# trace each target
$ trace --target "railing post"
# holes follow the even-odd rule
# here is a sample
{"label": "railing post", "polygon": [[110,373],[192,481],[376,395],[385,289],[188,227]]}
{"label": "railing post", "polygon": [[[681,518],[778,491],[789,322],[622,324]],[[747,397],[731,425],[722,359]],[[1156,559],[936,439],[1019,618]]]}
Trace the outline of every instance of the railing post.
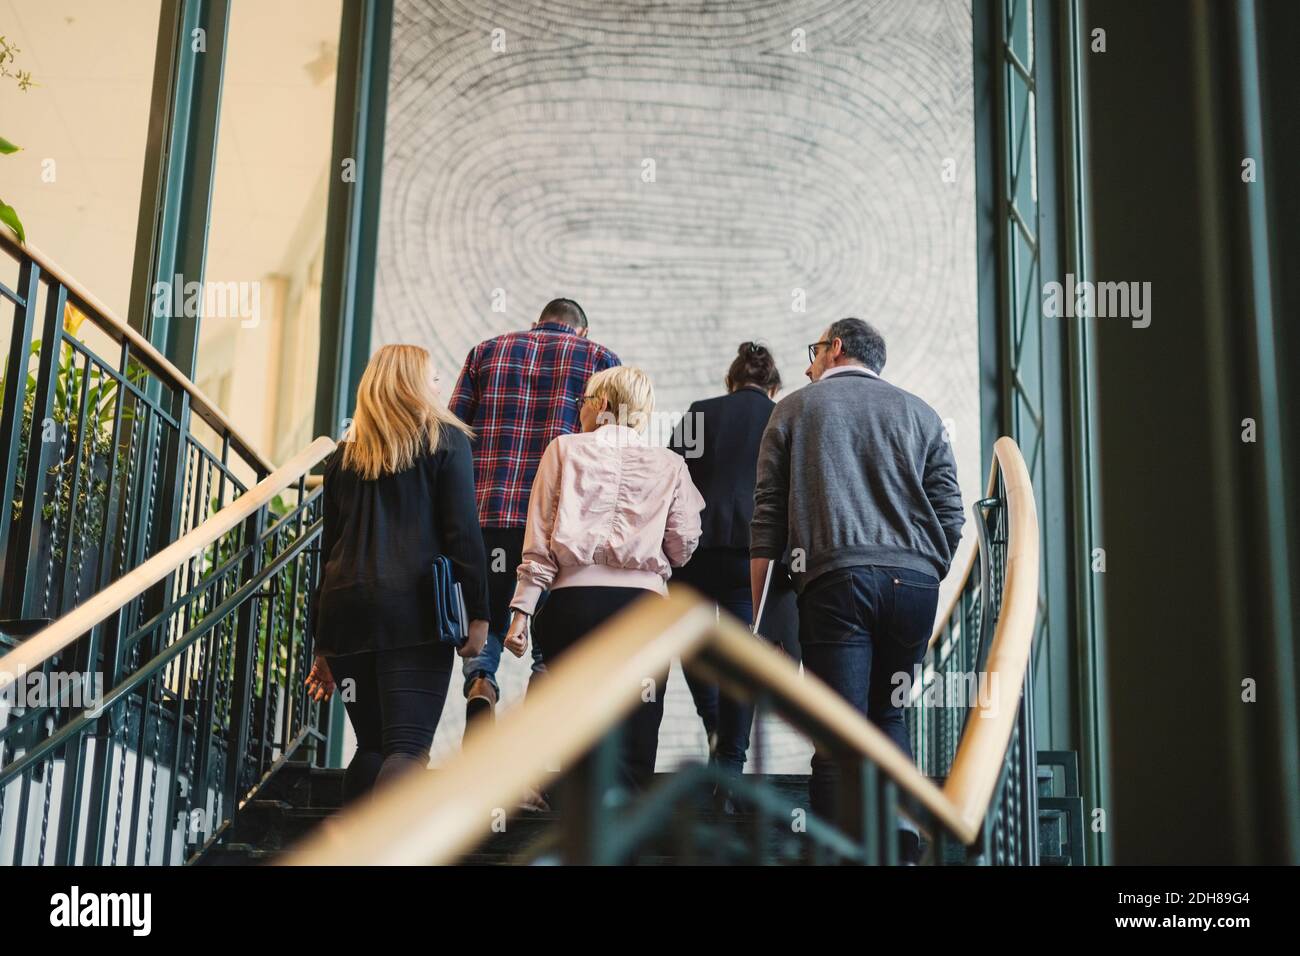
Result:
{"label": "railing post", "polygon": [[[238,609],[236,614],[234,660],[227,745],[226,778],[223,791],[231,814],[235,812],[242,787],[242,775],[249,734],[249,721],[253,706],[253,683],[256,667],[256,653],[259,627],[258,596],[254,592]],[[266,520],[266,508],[262,507],[250,516],[243,525],[243,545],[249,549],[241,571],[241,581],[252,581],[261,568],[262,548],[259,542]]]}
{"label": "railing post", "polygon": [[874,764],[856,755],[850,755],[846,762],[848,766],[841,765],[837,783],[835,824],[853,842],[861,847],[861,856],[856,862],[868,864],[875,863],[879,854],[880,808],[877,802],[877,769]]}
{"label": "railing post", "polygon": [[[45,575],[32,573],[40,548],[39,531],[44,495],[45,477],[50,466],[50,443],[44,440],[45,421],[52,420],[55,374],[61,350],[62,317],[67,291],[58,284],[50,288],[42,330],[25,473],[23,479],[23,510],[16,529],[11,527],[9,537],[0,539],[4,546],[7,600],[5,617],[25,618],[43,615],[46,609],[36,610],[33,605],[34,592]],[[23,321],[30,325],[39,286],[37,266],[27,261],[24,266],[28,307]],[[9,420],[15,432],[12,443],[7,449],[7,471],[10,463],[16,468],[19,449],[23,399],[18,399],[16,414]],[[14,384],[26,388],[26,353],[30,346],[30,329],[26,336],[29,341],[20,372],[13,383],[6,381],[6,392]],[[6,494],[5,511],[12,507],[13,487],[9,487]],[[55,501],[57,506],[59,476],[55,486]],[[57,608],[50,611],[57,617]]]}
{"label": "railing post", "polygon": [[1035,866],[1039,864],[1039,834],[1037,788],[1037,753],[1033,715],[1033,694],[1032,681],[1027,670],[1018,718],[1020,739],[1020,765],[1017,770],[1021,777],[1023,828],[1027,838],[1022,861],[1024,865]]}
{"label": "railing post", "polygon": [[565,777],[560,807],[563,863],[570,865],[607,865],[619,862],[608,857],[609,831],[613,816],[609,797],[617,784],[622,725],[615,725],[592,751],[584,757]]}
{"label": "railing post", "polygon": [[[23,584],[9,556],[18,554],[18,550],[10,546],[13,515],[13,501],[18,478],[18,462],[36,301],[39,288],[39,268],[29,259],[22,259],[17,293],[23,298],[21,304],[15,304],[8,359],[4,376],[3,407],[6,413],[0,419],[0,468],[4,469],[0,481],[0,557],[0,580],[4,583],[1,613],[6,617],[22,617],[21,609],[14,611],[14,590]],[[36,435],[38,418],[34,407],[32,431],[29,440]],[[38,377],[38,386],[43,380],[48,391],[48,375]]]}

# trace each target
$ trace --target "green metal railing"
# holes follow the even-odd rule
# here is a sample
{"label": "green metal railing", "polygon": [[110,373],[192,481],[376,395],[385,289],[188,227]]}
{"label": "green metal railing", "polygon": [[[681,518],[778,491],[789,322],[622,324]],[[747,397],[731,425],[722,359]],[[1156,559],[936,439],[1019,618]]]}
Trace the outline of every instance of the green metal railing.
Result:
{"label": "green metal railing", "polygon": [[[0,638],[11,646],[114,581],[234,499],[271,470],[197,390],[142,339],[40,257],[0,235],[0,247],[9,257],[7,273],[0,273],[0,330],[8,319],[8,354],[3,358],[0,423]],[[165,589],[159,589],[147,611],[160,608]]]}
{"label": "green metal railing", "polygon": [[12,864],[178,864],[197,856],[227,826],[241,803],[306,740],[321,740],[321,706],[309,700],[303,679],[310,665],[309,604],[318,573],[321,491],[307,492],[300,477],[287,506],[279,496],[187,560],[185,591],[151,615],[145,611],[150,592],[144,591],[13,686],[62,688],[37,702],[12,696],[0,734],[0,860]]}
{"label": "green metal railing", "polygon": [[303,741],[318,738],[319,707],[306,698],[308,600],[318,575],[321,495],[307,492],[304,471],[297,481],[91,626],[79,638],[20,673],[5,664],[42,627],[81,605],[237,500],[272,471],[196,388],[145,342],[39,255],[2,238],[16,283],[0,272],[0,320],[9,320],[9,350],[3,364],[3,418],[0,422],[0,542],[4,543],[0,627],[0,861],[7,863],[179,863],[192,856],[220,832],[244,798]]}
{"label": "green metal railing", "polygon": [[[974,565],[920,668],[920,679],[911,685],[907,719],[911,745],[919,768],[930,778],[942,781],[949,773],[978,696],[988,693],[987,654],[1000,609],[1005,578],[1007,535],[1005,491],[1000,473],[995,476],[996,492],[973,506],[978,547]],[[1032,692],[1021,695],[1017,722],[980,843],[969,851],[974,859],[1001,865],[1036,865],[1038,856],[1038,823],[1036,758]]]}

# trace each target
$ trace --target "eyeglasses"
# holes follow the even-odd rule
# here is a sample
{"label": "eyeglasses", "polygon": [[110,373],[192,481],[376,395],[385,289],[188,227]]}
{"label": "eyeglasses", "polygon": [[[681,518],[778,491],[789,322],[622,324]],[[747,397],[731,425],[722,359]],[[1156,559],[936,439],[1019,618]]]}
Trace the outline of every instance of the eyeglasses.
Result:
{"label": "eyeglasses", "polygon": [[829,346],[833,343],[830,341],[821,341],[807,345],[808,350],[809,362],[811,364],[815,363],[818,348],[824,346]]}

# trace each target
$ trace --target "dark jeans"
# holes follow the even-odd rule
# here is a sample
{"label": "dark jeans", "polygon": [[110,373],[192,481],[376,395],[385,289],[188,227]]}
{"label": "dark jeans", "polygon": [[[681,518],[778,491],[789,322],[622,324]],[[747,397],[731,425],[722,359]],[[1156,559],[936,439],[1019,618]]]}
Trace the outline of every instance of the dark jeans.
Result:
{"label": "dark jeans", "polygon": [[[903,710],[892,702],[894,674],[905,673],[909,676],[926,651],[937,608],[939,581],[931,575],[906,569],[871,566],[838,569],[817,577],[799,597],[800,638],[805,669],[820,678],[884,731],[908,757],[912,757]],[[836,820],[835,799],[840,767],[830,754],[818,747],[812,759],[810,801],[813,812],[828,819]]]}
{"label": "dark jeans", "polygon": [[[541,646],[544,658],[550,666],[562,659],[566,652],[590,632],[632,602],[655,593],[642,588],[588,587],[562,587],[549,592],[546,604],[537,612],[533,624],[533,641]],[[660,675],[651,675],[655,681],[653,700],[643,700],[621,726],[620,775],[623,784],[636,793],[653,782],[659,731],[663,713],[663,701],[668,676],[666,672]]]}
{"label": "dark jeans", "polygon": [[[708,548],[698,550],[687,565],[674,574],[673,581],[690,585],[748,627],[752,624],[753,612],[748,551],[744,549]],[[714,760],[719,766],[737,773],[743,772],[753,724],[753,706],[720,693],[717,685],[686,670],[685,674],[697,711],[708,735],[718,735]],[[787,572],[779,565],[774,569],[764,614],[763,636],[793,652],[795,662],[799,660],[795,598]]]}
{"label": "dark jeans", "polygon": [[430,749],[448,690],[454,654],[450,644],[431,642],[412,646],[328,658],[330,667],[356,735],[357,750],[347,769],[344,782],[344,803],[350,802],[407,771],[428,766]]}
{"label": "dark jeans", "polygon": [[[499,693],[496,676],[503,647],[502,643],[512,616],[510,605],[517,584],[517,569],[522,560],[524,528],[489,528],[482,529],[488,567],[489,614],[489,634],[482,651],[475,657],[466,660],[463,666],[464,682],[463,692],[468,696],[469,686],[476,677],[485,677]],[[544,670],[543,658],[535,642],[531,649],[533,675]]]}

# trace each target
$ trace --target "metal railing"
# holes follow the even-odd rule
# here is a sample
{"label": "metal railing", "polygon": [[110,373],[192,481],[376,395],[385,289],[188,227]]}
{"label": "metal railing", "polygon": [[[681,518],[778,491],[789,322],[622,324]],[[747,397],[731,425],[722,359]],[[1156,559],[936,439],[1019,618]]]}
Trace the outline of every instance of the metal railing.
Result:
{"label": "metal railing", "polygon": [[[249,795],[306,740],[320,740],[320,706],[308,699],[304,678],[310,665],[309,604],[319,572],[322,490],[307,490],[307,473],[333,449],[333,441],[322,437],[229,505],[92,598],[0,658],[0,862],[11,864],[179,864],[195,857],[220,834]],[[181,578],[185,589],[154,612],[148,609],[158,583]]]}
{"label": "metal railing", "polygon": [[[10,646],[104,588],[266,477],[272,466],[244,440],[210,400],[141,336],[39,252],[0,233],[0,333],[8,326],[8,349],[0,363],[0,649]],[[161,587],[141,609],[146,615],[157,613],[167,599],[183,592],[190,582],[181,577]]]}
{"label": "metal railing", "polygon": [[[587,637],[530,688],[526,700],[491,724],[472,730],[461,753],[434,774],[414,774],[344,813],[327,831],[311,837],[287,862],[298,864],[450,863],[488,839],[531,787],[556,785],[559,826],[517,859],[545,858],[574,863],[623,863],[660,858],[722,862],[899,862],[898,833],[905,817],[929,836],[925,863],[1035,863],[1033,806],[1034,748],[1031,716],[1024,706],[1037,607],[1039,536],[1033,493],[1023,459],[1012,439],[997,441],[988,497],[976,506],[988,537],[948,617],[961,623],[957,634],[940,628],[925,667],[956,669],[959,660],[989,673],[986,689],[952,719],[921,698],[912,702],[914,738],[925,761],[945,767],[942,788],[910,761],[884,734],[815,676],[801,673],[787,657],[702,600],[679,589],[665,600],[643,599]],[[713,767],[687,768],[637,798],[622,789],[616,770],[619,726],[641,699],[649,676],[665,672],[675,657],[688,670],[717,680],[723,693],[752,700],[760,711],[772,710],[837,757],[841,770],[835,819],[820,819],[808,811],[806,797],[780,789],[760,774],[730,776]],[[725,786],[753,808],[741,833],[733,820],[699,810],[714,785]],[[978,620],[970,626],[973,605],[980,608]]]}
{"label": "metal railing", "polygon": [[[911,745],[919,768],[930,778],[942,782],[952,770],[962,736],[980,700],[992,694],[991,682],[999,676],[987,668],[987,658],[1004,596],[1008,538],[1008,505],[1002,473],[995,463],[987,496],[973,505],[976,548],[971,551],[957,591],[937,624],[926,654],[910,687],[906,715]],[[991,810],[978,845],[968,851],[997,864],[1034,864],[1038,863],[1036,755],[1031,693],[1023,693],[1020,699],[1004,766],[996,785]]]}

